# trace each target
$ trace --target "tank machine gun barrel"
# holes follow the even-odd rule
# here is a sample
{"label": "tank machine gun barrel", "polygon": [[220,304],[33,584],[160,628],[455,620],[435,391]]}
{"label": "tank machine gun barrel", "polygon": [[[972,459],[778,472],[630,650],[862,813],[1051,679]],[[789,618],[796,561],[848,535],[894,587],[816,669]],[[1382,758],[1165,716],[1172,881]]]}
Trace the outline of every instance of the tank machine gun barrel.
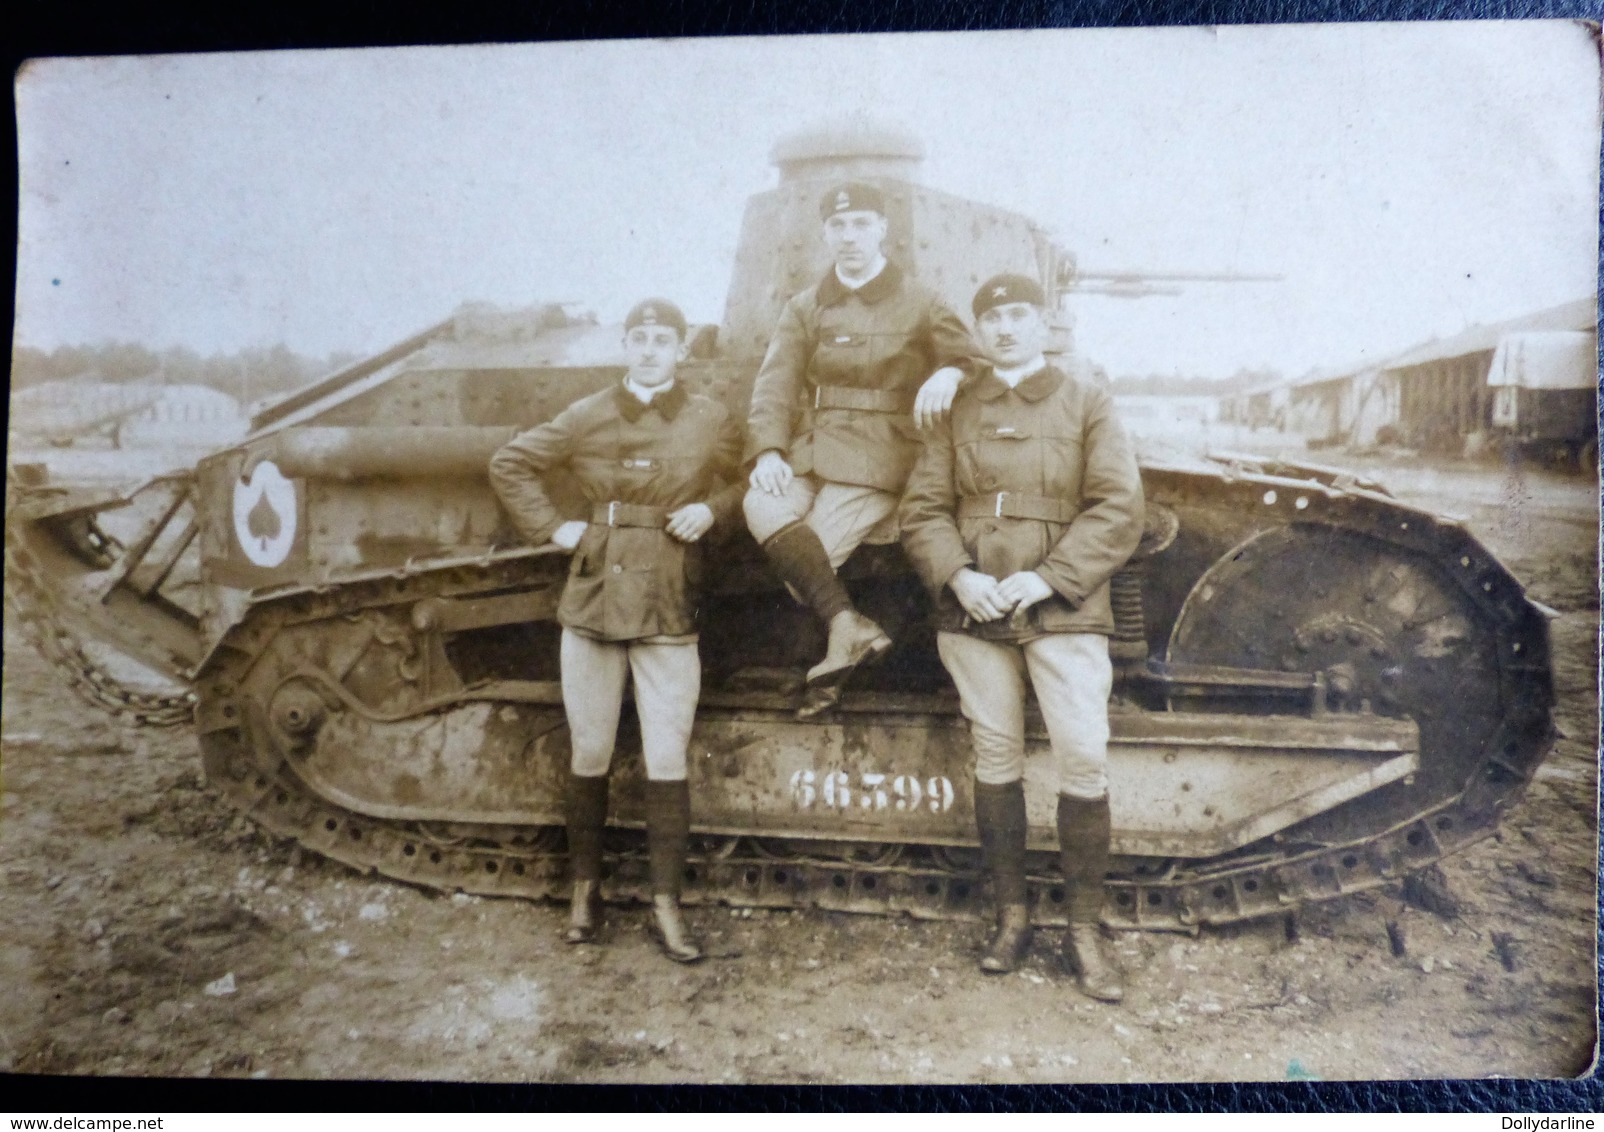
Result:
{"label": "tank machine gun barrel", "polygon": [[[554,547],[521,547],[484,478],[498,444],[620,376],[596,345],[617,335],[549,304],[522,312],[460,314],[261,411],[250,436],[173,481],[183,492],[91,501],[12,481],[6,558],[47,652],[75,627],[115,644],[126,627],[185,646],[170,666],[191,699],[141,711],[157,723],[193,716],[208,780],[264,828],[359,869],[449,890],[544,898],[566,892],[561,800],[569,752],[558,677],[555,611],[570,559]],[[1104,920],[1118,926],[1178,930],[1272,914],[1386,883],[1489,834],[1547,753],[1552,696],[1546,620],[1515,580],[1460,524],[1391,499],[1373,482],[1330,468],[1233,454],[1195,464],[1143,466],[1150,526],[1135,560],[1116,580],[1118,679],[1111,757],[1117,873],[1109,880]],[[719,544],[703,603],[704,692],[690,766],[697,842],[686,899],[966,918],[979,910],[967,739],[935,648],[927,598],[896,549],[865,548],[842,572],[860,607],[893,630],[897,650],[849,691],[836,715],[798,723],[801,677],[821,644],[749,539],[738,533]],[[916,179],[923,146],[899,130],[812,130],[776,145],[779,184],[749,202],[716,348],[692,353],[681,379],[741,413],[780,303],[822,273],[814,201],[827,183],[847,175],[875,180],[887,197],[893,255],[961,310],[979,272],[1021,271],[1065,289],[1074,259],[1026,217],[930,189]],[[1034,916],[1044,923],[1064,918],[1055,864],[1050,765],[1039,720],[1031,720],[1027,776]],[[609,897],[646,893],[637,723],[625,712]],[[176,544],[198,562],[200,601],[184,607],[171,600]],[[114,507],[149,513],[121,542],[103,532]],[[67,582],[93,617],[63,625],[56,596]],[[1224,282],[1221,276],[1173,273],[1144,283]],[[1131,273],[1087,273],[1077,278],[1126,287]],[[581,513],[559,481],[553,499]]]}
{"label": "tank machine gun barrel", "polygon": [[1163,295],[1172,296],[1184,293],[1184,283],[1260,283],[1284,281],[1284,275],[1268,274],[1185,272],[1154,272],[1139,270],[1105,271],[1082,271],[1077,268],[1069,275],[1063,293],[1132,299]]}

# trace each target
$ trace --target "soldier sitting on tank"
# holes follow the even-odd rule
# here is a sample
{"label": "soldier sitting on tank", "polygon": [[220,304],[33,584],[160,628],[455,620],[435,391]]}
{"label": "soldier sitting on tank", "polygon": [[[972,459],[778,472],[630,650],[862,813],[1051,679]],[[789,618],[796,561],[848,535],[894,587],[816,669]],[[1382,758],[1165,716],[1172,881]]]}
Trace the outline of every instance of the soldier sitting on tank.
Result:
{"label": "soldier sitting on tank", "polygon": [[808,693],[798,716],[806,719],[833,707],[854,667],[887,651],[892,642],[878,624],[858,612],[836,572],[854,550],[878,529],[891,539],[890,522],[918,447],[917,429],[948,410],[961,380],[978,366],[975,347],[961,319],[929,290],[910,279],[882,253],[888,227],[882,195],[873,185],[853,182],[831,189],[820,201],[823,237],[835,261],[828,275],[787,302],[755,380],[748,426],[747,459],[753,466],[743,507],[749,527],[780,577],[828,626],[827,654],[807,672]]}
{"label": "soldier sitting on tank", "polygon": [[956,397],[949,419],[938,423],[926,439],[899,509],[903,546],[935,596],[938,651],[956,686],[975,750],[974,807],[984,863],[997,905],[997,924],[979,965],[988,974],[1013,971],[1030,948],[1030,923],[1025,866],[1027,824],[1024,788],[1026,677],[1034,688],[1047,729],[1057,776],[1057,825],[1070,919],[1061,955],[1090,997],[1117,1002],[1123,995],[1118,976],[1099,951],[1097,929],[1110,850],[1110,817],[1106,768],[1112,674],[1107,637],[1114,630],[1108,580],[1136,549],[1143,528],[1144,502],[1137,464],[1107,392],[1051,366],[1043,356],[1049,333],[1042,287],[1022,275],[1000,275],[983,284],[972,303],[979,338],[990,365]]}
{"label": "soldier sitting on tank", "polygon": [[[646,769],[646,816],[655,932],[671,959],[689,963],[701,957],[678,907],[688,847],[687,749],[701,682],[696,616],[702,539],[718,520],[732,516],[740,496],[741,427],[721,403],[690,392],[675,377],[685,353],[687,322],[675,304],[655,298],[634,306],[625,320],[624,349],[629,371],[619,384],[575,402],[551,421],[514,438],[491,459],[491,483],[520,531],[531,544],[551,543],[575,552],[559,607],[561,684],[572,747],[566,821],[574,890],[566,941],[579,944],[595,939],[600,919],[599,881],[610,768],[627,674],[632,674]],[[560,467],[574,474],[591,508],[588,519],[566,519],[552,505],[544,477]]]}

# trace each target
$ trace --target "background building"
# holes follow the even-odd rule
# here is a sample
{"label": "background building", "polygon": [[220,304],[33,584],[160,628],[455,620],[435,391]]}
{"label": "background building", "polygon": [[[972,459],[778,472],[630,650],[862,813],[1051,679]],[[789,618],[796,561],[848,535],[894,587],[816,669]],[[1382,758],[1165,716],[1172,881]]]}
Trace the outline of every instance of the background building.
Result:
{"label": "background building", "polygon": [[[1589,445],[1596,454],[1596,300],[1590,297],[1494,324],[1474,326],[1445,339],[1432,339],[1372,365],[1339,371],[1316,371],[1296,379],[1223,398],[1222,417],[1258,428],[1268,427],[1297,432],[1311,448],[1339,446],[1356,449],[1392,444],[1441,454],[1475,455],[1501,436],[1563,447],[1586,462]],[[1545,426],[1543,435],[1529,435],[1493,413],[1499,384],[1526,385],[1556,393],[1569,389],[1562,417]],[[1543,349],[1522,348],[1542,340]],[[1523,366],[1516,358],[1531,357]],[[1544,393],[1545,404],[1556,399]]]}

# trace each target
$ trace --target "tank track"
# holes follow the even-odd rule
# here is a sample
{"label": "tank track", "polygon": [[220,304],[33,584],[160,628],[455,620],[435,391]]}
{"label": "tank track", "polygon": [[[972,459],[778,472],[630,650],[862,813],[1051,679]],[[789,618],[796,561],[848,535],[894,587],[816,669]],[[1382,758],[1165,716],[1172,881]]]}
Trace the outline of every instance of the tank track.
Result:
{"label": "tank track", "polygon": [[[83,702],[140,725],[165,728],[190,724],[193,720],[197,698],[193,691],[162,693],[130,687],[90,655],[59,608],[53,588],[28,546],[28,536],[20,529],[8,505],[5,545],[5,598],[21,631],[40,656],[65,675],[68,685]],[[109,547],[115,544],[89,520],[89,535]]]}
{"label": "tank track", "polygon": [[[1498,634],[1502,719],[1462,790],[1391,827],[1338,845],[1298,842],[1295,829],[1227,856],[1197,863],[1139,858],[1118,859],[1107,885],[1103,921],[1114,928],[1193,932],[1202,927],[1290,913],[1302,906],[1393,883],[1492,833],[1521,792],[1553,740],[1546,626],[1515,580],[1457,524],[1364,488],[1245,472],[1236,466],[1206,475],[1191,469],[1151,469],[1155,499],[1180,498],[1199,489],[1269,508],[1279,500],[1287,521],[1326,521],[1442,562]],[[347,616],[365,608],[413,601],[444,591],[467,592],[513,581],[519,560],[488,558],[360,577],[340,584],[278,593],[226,637],[202,676],[201,741],[208,777],[235,805],[270,832],[363,872],[441,890],[530,898],[563,898],[567,883],[561,829],[411,823],[377,819],[330,804],[310,791],[279,756],[250,748],[231,690],[283,623]],[[686,902],[762,908],[813,908],[937,919],[976,919],[986,906],[979,877],[960,852],[925,846],[864,846],[857,860],[789,842],[779,852],[759,838],[704,839],[686,871]],[[604,894],[615,901],[647,897],[645,857],[638,833],[614,829]],[[1063,894],[1049,860],[1035,859],[1030,882],[1034,919],[1043,926],[1063,922]]]}
{"label": "tank track", "polygon": [[[1138,859],[1109,877],[1102,920],[1111,928],[1194,933],[1198,928],[1287,914],[1304,905],[1339,898],[1399,880],[1494,832],[1497,817],[1455,800],[1420,818],[1354,843],[1197,869]],[[423,824],[381,821],[331,805],[309,792],[291,773],[263,774],[250,757],[208,753],[207,775],[234,805],[271,833],[360,871],[442,891],[504,897],[566,899],[569,883],[557,826],[510,832],[500,827],[455,827],[446,835]],[[777,856],[757,838],[699,839],[688,866],[683,899],[688,904],[908,915],[916,919],[979,920],[988,910],[977,872],[951,864],[935,849],[909,846],[891,862],[809,855]],[[609,902],[649,899],[645,845],[626,831],[615,831],[603,893]],[[1044,926],[1064,925],[1063,892],[1057,877],[1034,861],[1029,880],[1034,923]]]}

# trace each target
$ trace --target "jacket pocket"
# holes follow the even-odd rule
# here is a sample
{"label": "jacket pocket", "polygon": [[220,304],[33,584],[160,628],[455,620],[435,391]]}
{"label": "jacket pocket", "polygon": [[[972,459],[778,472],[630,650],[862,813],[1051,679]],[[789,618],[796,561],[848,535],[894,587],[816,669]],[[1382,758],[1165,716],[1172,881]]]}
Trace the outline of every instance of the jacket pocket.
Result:
{"label": "jacket pocket", "polygon": [[651,603],[660,625],[659,631],[672,633],[687,631],[693,621],[692,598],[700,571],[699,544],[684,544],[663,533],[660,546],[656,555]]}
{"label": "jacket pocket", "polygon": [[985,426],[974,439],[966,439],[957,446],[957,468],[960,483],[973,484],[976,495],[1011,490],[1010,485],[1020,482],[1022,476],[1035,479],[1034,457],[1037,450],[1028,431],[1012,425]]}
{"label": "jacket pocket", "polygon": [[607,529],[590,522],[578,543],[572,556],[569,571],[570,577],[592,577],[598,575],[604,566]]}
{"label": "jacket pocket", "polygon": [[1051,489],[1051,493],[1061,498],[1079,503],[1084,479],[1084,454],[1080,437],[1056,436],[1043,436],[1040,442],[1043,446],[1046,480]]}
{"label": "jacket pocket", "polygon": [[682,575],[687,586],[692,594],[701,585],[705,572],[703,544],[707,536],[704,535],[702,540],[683,546],[683,562]]}
{"label": "jacket pocket", "polygon": [[[870,340],[867,335],[852,333],[829,333],[822,330],[809,367],[817,384],[844,384],[843,378],[849,378],[858,374],[869,364],[871,357]],[[810,389],[807,396],[811,404],[812,394]]]}

